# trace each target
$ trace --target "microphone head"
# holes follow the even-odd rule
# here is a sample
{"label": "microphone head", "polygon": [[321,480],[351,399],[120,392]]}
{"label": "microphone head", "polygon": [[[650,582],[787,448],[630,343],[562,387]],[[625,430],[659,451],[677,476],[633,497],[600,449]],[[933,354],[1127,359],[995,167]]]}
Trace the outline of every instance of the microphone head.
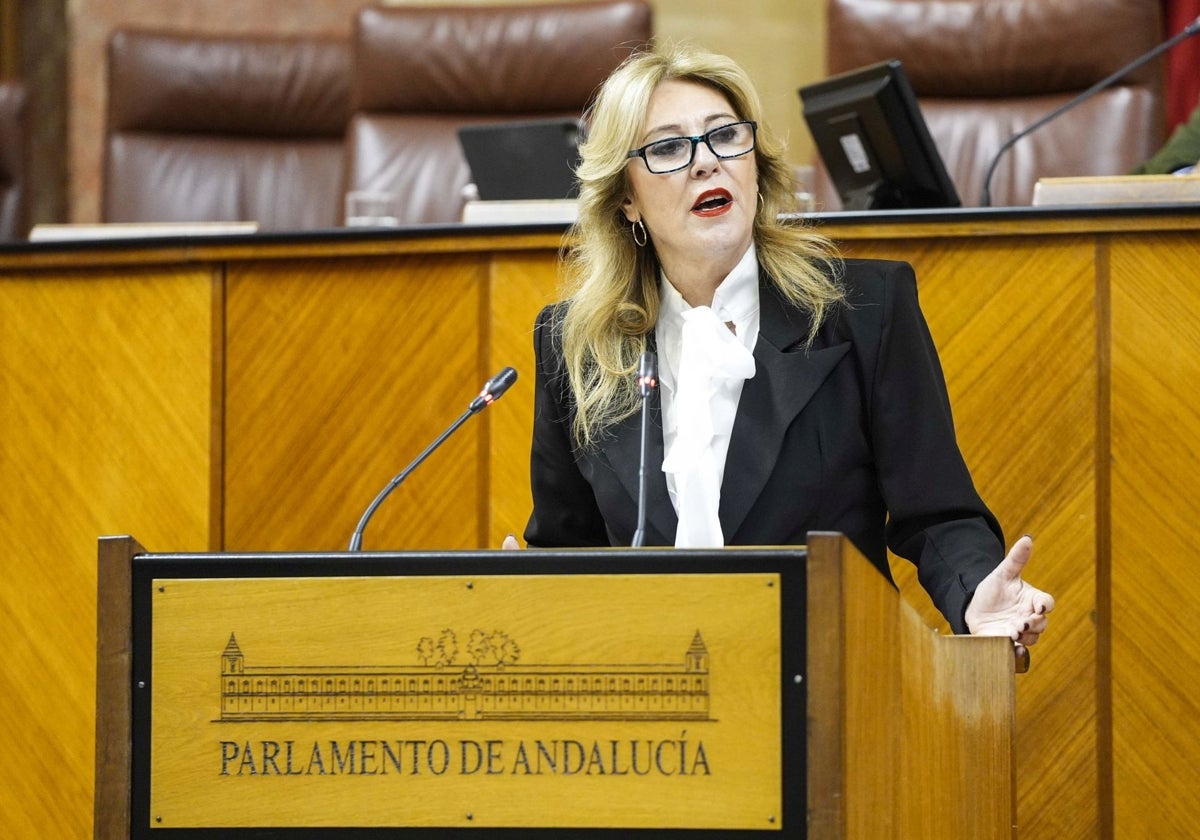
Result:
{"label": "microphone head", "polygon": [[505,367],[488,381],[485,385],[483,391],[492,394],[493,400],[499,398],[517,379],[517,371],[512,367]]}
{"label": "microphone head", "polygon": [[473,413],[480,411],[502,396],[517,380],[517,372],[512,366],[504,368],[485,383],[480,393],[471,403],[467,410]]}
{"label": "microphone head", "polygon": [[638,390],[641,397],[648,397],[658,384],[657,367],[657,357],[656,353],[648,351],[641,354],[637,379]]}

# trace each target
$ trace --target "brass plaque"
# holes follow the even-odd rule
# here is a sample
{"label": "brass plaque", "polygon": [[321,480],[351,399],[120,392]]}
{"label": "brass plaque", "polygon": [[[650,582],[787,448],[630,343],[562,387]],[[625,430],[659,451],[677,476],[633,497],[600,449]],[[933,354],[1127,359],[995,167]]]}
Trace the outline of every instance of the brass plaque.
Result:
{"label": "brass plaque", "polygon": [[777,573],[740,574],[621,574],[203,579],[159,579],[153,586],[150,770],[150,827],[462,827],[783,829],[781,729],[780,588]]}

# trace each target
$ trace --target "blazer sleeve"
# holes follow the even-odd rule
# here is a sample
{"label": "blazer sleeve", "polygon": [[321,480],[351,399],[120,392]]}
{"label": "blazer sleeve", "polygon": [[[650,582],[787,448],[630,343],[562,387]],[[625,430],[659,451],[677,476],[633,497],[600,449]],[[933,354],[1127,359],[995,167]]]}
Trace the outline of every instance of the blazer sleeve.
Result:
{"label": "blazer sleeve", "polygon": [[957,442],[947,388],[937,351],[919,304],[915,275],[908,263],[883,263],[889,279],[881,285],[882,304],[877,356],[869,379],[868,412],[880,486],[888,511],[886,538],[890,550],[916,564],[920,583],[957,633],[967,632],[964,613],[977,585],[1003,559],[1003,535],[997,520],[979,496]]}
{"label": "blazer sleeve", "polygon": [[530,468],[533,509],[524,534],[527,545],[534,547],[577,547],[609,545],[606,528],[591,486],[580,472],[572,442],[569,389],[556,326],[561,305],[545,307],[536,319],[534,332],[535,370],[534,416]]}

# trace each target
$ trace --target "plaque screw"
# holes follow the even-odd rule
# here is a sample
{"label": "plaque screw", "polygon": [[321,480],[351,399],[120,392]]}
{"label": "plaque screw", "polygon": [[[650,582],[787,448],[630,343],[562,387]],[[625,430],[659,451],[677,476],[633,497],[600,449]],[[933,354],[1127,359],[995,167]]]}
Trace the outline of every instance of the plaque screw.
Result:
{"label": "plaque screw", "polygon": [[796,674],[793,678],[794,684],[800,684],[803,680],[803,676],[800,674]]}
{"label": "plaque screw", "polygon": [[466,815],[466,819],[469,821],[473,820],[473,813],[471,812],[467,812]]}
{"label": "plaque screw", "polygon": [[157,823],[161,823],[163,818],[159,815],[155,817],[155,822]]}
{"label": "plaque screw", "polygon": [[768,580],[767,583],[768,588],[769,588],[773,587],[774,583],[774,581],[772,580]]}
{"label": "plaque screw", "polygon": [[158,591],[161,593],[165,592],[165,588],[164,586],[160,586],[159,588],[158,586]]}
{"label": "plaque screw", "polygon": [[144,689],[146,684],[145,685],[145,681],[139,680],[136,686],[140,689]]}
{"label": "plaque screw", "polygon": [[[473,589],[473,582],[468,581],[466,584],[466,588],[470,590],[471,589]],[[468,814],[468,818],[470,818],[469,816]]]}
{"label": "plaque screw", "polygon": [[774,815],[770,815],[769,817],[768,815],[768,823],[772,823],[771,824],[775,823],[776,819]]}

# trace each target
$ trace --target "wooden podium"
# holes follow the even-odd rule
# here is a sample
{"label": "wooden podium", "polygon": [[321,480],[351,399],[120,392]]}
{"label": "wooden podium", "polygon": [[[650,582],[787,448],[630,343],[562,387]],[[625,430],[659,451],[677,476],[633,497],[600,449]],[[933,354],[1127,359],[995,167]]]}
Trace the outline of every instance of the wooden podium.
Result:
{"label": "wooden podium", "polygon": [[578,837],[995,838],[1015,836],[1013,656],[1009,640],[943,636],[933,632],[841,535],[812,533],[808,547],[682,551],[651,549],[328,553],[154,554],[127,537],[102,538],[99,545],[95,829],[96,840],[157,837]]}

